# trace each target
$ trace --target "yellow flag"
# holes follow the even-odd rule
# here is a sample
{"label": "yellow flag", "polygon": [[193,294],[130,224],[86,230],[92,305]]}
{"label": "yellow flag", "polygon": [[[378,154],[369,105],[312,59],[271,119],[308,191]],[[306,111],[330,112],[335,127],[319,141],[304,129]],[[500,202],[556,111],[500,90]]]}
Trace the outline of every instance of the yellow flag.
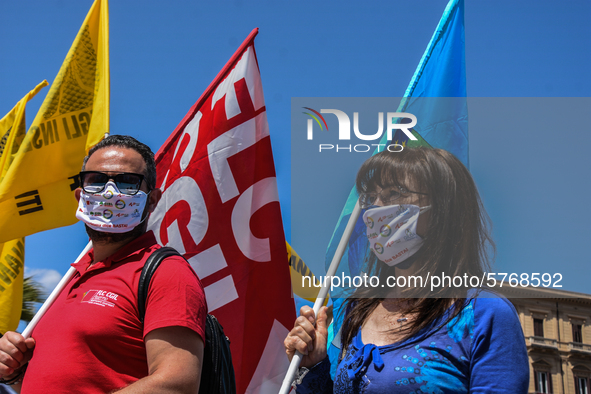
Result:
{"label": "yellow flag", "polygon": [[0,185],[17,153],[26,133],[25,116],[25,112],[26,104],[44,87],[49,84],[44,80],[18,102],[10,112],[0,120]]}
{"label": "yellow flag", "polygon": [[[312,286],[308,286],[308,283],[315,283],[313,273],[291,246],[286,241],[289,262],[292,288],[294,294],[313,303],[317,298],[320,288]],[[305,287],[303,284],[302,280],[303,276],[310,277],[310,281],[305,280]],[[326,306],[328,299],[324,303]]]}
{"label": "yellow flag", "polygon": [[14,331],[18,326],[22,310],[23,292],[24,238],[10,241],[0,245],[0,333],[4,333],[7,331]]}
{"label": "yellow flag", "polygon": [[0,181],[0,243],[37,232],[76,223],[75,212],[77,204],[73,193],[79,184],[78,174],[88,149],[100,141],[109,130],[109,88],[108,21],[108,0],[95,0],[63,64],[29,130],[26,134],[4,177]]}
{"label": "yellow flag", "polygon": [[[0,333],[16,329],[19,323],[21,315],[23,292],[24,237],[4,243],[0,243]],[[18,151],[26,133],[25,118],[25,110],[27,102],[32,98],[44,87],[48,85],[47,81],[43,81],[23,98],[16,105],[4,118],[0,119],[0,183],[7,172]]]}

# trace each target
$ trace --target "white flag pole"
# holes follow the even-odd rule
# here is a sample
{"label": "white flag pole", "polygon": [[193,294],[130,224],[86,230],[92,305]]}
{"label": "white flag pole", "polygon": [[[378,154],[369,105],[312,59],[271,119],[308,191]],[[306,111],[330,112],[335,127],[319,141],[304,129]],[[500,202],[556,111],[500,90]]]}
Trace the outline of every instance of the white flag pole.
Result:
{"label": "white flag pole", "polygon": [[[343,255],[346,249],[361,210],[358,200],[350,216],[349,220],[341,238],[326,275],[327,279],[335,275]],[[288,370],[282,384],[279,394],[288,394],[290,390],[292,381],[293,381],[302,359],[303,355],[297,350],[292,359]],[[321,287],[313,308],[316,317],[318,314],[319,310],[323,304],[328,294],[328,286]]]}
{"label": "white flag pole", "polygon": [[[24,338],[29,338],[33,330],[39,321],[50,307],[66,285],[74,275],[76,271],[75,267],[70,267],[70,268],[57,285],[46,300],[42,306],[30,322],[25,329],[22,334]],[[88,252],[92,247],[92,241],[89,242],[84,249],[77,258],[75,262],[76,263],[82,259]]]}

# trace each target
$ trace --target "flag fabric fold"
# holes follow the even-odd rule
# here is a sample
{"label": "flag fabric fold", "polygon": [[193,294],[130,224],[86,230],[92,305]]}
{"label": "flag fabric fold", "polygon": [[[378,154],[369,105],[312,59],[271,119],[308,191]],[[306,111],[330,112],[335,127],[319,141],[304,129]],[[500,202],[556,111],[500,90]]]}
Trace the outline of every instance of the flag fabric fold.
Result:
{"label": "flag fabric fold", "polygon": [[[0,334],[16,329],[19,323],[22,309],[24,264],[24,237],[0,243]],[[48,85],[47,81],[43,81],[18,102],[8,114],[0,120],[0,184],[12,163],[26,133],[25,114],[26,104],[44,87]]]}
{"label": "flag fabric fold", "polygon": [[[468,144],[464,41],[464,0],[450,0],[402,99],[397,112],[413,113],[418,121],[412,132],[417,140],[411,140],[399,129],[391,142],[407,146],[424,146],[445,149],[457,156],[464,164],[468,166]],[[363,270],[362,264],[369,250],[365,225],[359,217],[336,275],[346,274],[350,276],[359,275]],[[333,379],[340,351],[340,330],[344,316],[343,303],[350,294],[349,290],[331,293],[334,320],[329,329],[328,353],[331,361],[331,372]],[[358,198],[357,190],[353,187],[337,222],[326,252],[325,263],[327,271],[333,257]],[[380,144],[388,143],[385,134]]]}
{"label": "flag fabric fold", "polygon": [[109,88],[108,21],[108,0],[95,0],[49,91],[29,130],[24,136],[21,143],[0,183],[0,243],[41,231],[75,223],[76,201],[73,193],[79,183],[78,176],[84,156],[90,147],[98,143],[109,130]]}
{"label": "flag fabric fold", "polygon": [[295,319],[288,266],[286,262],[286,247],[281,218],[273,159],[260,74],[254,46],[255,28],[156,154],[159,187],[164,195],[151,217],[149,226],[161,244],[174,247],[189,261],[204,285],[209,312],[218,318],[230,340],[238,393],[266,393],[278,390],[288,365],[282,343]]}
{"label": "flag fabric fold", "polygon": [[[468,146],[468,124],[466,94],[466,78],[465,61],[464,6],[463,0],[450,0],[405,93],[400,112],[407,112],[411,113],[421,120],[414,128],[415,134],[420,136],[430,146],[446,150],[452,153],[467,166],[469,165]],[[393,138],[406,142],[406,137],[401,131]],[[422,143],[410,141],[410,145]],[[424,98],[435,98],[432,100],[424,100]]]}
{"label": "flag fabric fold", "polygon": [[[318,295],[320,288],[320,279],[316,278],[311,270],[293,248],[290,244],[286,242],[287,249],[287,253],[290,269],[291,284],[293,293],[296,314],[299,314],[300,307],[305,306],[313,307],[315,301]],[[324,305],[326,305],[329,299],[326,299]]]}
{"label": "flag fabric fold", "polygon": [[5,116],[0,121],[0,186],[18,151],[26,133],[26,127],[25,116],[26,104],[44,87],[48,85],[48,82],[44,80],[39,84],[17,103],[13,109]]}
{"label": "flag fabric fold", "polygon": [[24,238],[21,238],[0,244],[0,334],[10,331],[16,330],[19,324],[22,311],[24,270]]}

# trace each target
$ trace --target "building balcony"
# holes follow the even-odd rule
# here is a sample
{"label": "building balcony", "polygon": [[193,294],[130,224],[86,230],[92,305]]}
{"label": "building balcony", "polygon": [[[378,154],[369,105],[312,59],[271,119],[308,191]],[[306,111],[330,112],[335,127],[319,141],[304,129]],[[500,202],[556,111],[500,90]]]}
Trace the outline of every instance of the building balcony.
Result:
{"label": "building balcony", "polygon": [[584,354],[591,355],[591,344],[580,343],[574,342],[570,342],[568,345],[570,351],[573,352],[583,353]]}
{"label": "building balcony", "polygon": [[529,346],[534,347],[554,350],[558,350],[558,345],[557,340],[548,338],[532,336],[533,337],[529,337]]}

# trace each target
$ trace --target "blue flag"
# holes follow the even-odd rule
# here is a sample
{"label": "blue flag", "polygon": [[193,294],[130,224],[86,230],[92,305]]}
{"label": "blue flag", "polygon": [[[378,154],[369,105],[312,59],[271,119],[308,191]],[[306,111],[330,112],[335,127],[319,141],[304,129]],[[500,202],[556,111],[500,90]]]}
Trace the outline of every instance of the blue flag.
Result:
{"label": "blue flag", "polygon": [[[418,121],[411,131],[417,140],[410,140],[400,129],[393,137],[393,142],[407,146],[415,146],[424,145],[444,149],[452,153],[468,167],[468,142],[464,42],[464,0],[450,0],[405,93],[397,112],[406,112],[415,115]],[[340,264],[337,273],[351,276],[358,275],[362,270],[362,264],[370,251],[366,233],[366,226],[360,218],[356,225]],[[334,319],[329,329],[328,352],[331,363],[331,374],[334,379],[340,348],[340,330],[344,315],[342,307],[351,290],[343,289],[331,293]],[[342,235],[357,201],[358,196],[354,186],[351,191],[338,221],[327,249],[325,261],[327,271]],[[382,143],[386,143],[384,134]]]}
{"label": "blue flag", "polygon": [[[464,0],[450,0],[431,40],[417,68],[405,93],[400,112],[408,112],[414,114],[419,121],[413,130],[430,146],[446,150],[452,153],[468,167],[468,125],[466,97],[466,85],[464,31]],[[403,141],[406,136],[399,130],[397,136]],[[430,100],[421,99],[426,97],[438,99]]]}

